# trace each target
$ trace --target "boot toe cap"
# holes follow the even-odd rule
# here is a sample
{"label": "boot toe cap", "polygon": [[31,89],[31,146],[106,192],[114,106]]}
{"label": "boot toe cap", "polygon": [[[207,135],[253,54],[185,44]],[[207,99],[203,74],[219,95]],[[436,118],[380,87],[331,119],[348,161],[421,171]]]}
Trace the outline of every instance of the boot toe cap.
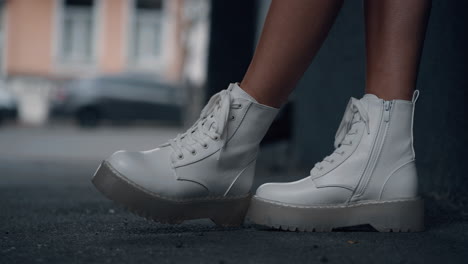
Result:
{"label": "boot toe cap", "polygon": [[178,200],[183,199],[203,196],[207,194],[207,189],[198,183],[178,180],[176,173],[172,167],[170,159],[171,150],[164,148],[160,148],[149,151],[137,152],[123,151],[119,151],[110,156],[106,161],[120,176],[157,196],[165,198]]}
{"label": "boot toe cap", "polygon": [[334,205],[341,204],[347,201],[352,193],[350,190],[338,187],[333,187],[317,188],[310,176],[298,181],[286,183],[267,183],[260,186],[256,193],[256,197],[267,200],[279,203],[298,206]]}
{"label": "boot toe cap", "polygon": [[132,152],[121,150],[112,154],[106,161],[108,163],[116,170],[120,173],[126,176],[132,174],[131,172],[138,166],[141,160],[141,153],[137,152]]}
{"label": "boot toe cap", "polygon": [[300,192],[296,183],[296,182],[291,182],[287,183],[267,183],[262,185],[258,188],[256,193],[256,197],[266,200],[279,203],[285,204],[298,205],[302,203],[305,199],[304,194]]}
{"label": "boot toe cap", "polygon": [[255,196],[256,196],[263,199],[270,200],[278,200],[278,195],[280,192],[281,187],[279,183],[264,183],[266,184],[262,184],[257,190]]}
{"label": "boot toe cap", "polygon": [[[106,161],[114,170],[118,172],[119,176],[125,178],[133,183],[153,192],[158,192],[159,187],[160,187],[170,180],[172,174],[171,173],[170,165],[159,161],[162,157],[147,157],[148,155],[143,152],[117,151],[109,157]],[[152,161],[149,159],[155,159]]]}

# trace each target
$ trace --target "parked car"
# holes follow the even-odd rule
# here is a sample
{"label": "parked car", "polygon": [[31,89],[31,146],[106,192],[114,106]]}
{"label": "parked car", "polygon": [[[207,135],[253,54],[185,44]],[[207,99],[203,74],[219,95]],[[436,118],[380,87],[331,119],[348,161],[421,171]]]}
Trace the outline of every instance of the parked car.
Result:
{"label": "parked car", "polygon": [[71,116],[75,118],[81,126],[97,126],[101,120],[157,120],[177,122],[181,122],[186,99],[185,96],[185,91],[182,87],[167,83],[162,82],[148,75],[140,74],[123,74],[121,75],[101,76],[90,78],[77,79],[64,84],[57,92],[56,97],[52,104],[52,111],[53,115],[65,116]]}
{"label": "parked car", "polygon": [[14,120],[12,119],[17,119],[18,111],[18,106],[17,101],[13,94],[7,90],[2,87],[0,87],[0,124],[5,120],[9,119]]}

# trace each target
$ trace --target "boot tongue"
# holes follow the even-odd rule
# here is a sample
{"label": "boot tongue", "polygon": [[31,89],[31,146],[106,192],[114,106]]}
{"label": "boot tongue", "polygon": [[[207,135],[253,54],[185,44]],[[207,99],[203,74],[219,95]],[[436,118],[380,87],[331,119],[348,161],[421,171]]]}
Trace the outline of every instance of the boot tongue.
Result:
{"label": "boot tongue", "polygon": [[380,100],[376,95],[372,94],[368,94],[370,93],[366,94],[362,97],[364,98],[361,98],[361,101],[365,101],[367,102],[375,100]]}
{"label": "boot tongue", "polygon": [[241,88],[238,83],[231,83],[228,88],[228,89],[231,93],[231,95],[235,98],[242,98],[251,101],[255,103],[259,103],[256,100]]}
{"label": "boot tongue", "polygon": [[368,93],[364,95],[359,101],[360,101],[367,107],[369,106],[371,102],[375,102],[381,100],[381,99],[377,97],[377,96],[373,94]]}

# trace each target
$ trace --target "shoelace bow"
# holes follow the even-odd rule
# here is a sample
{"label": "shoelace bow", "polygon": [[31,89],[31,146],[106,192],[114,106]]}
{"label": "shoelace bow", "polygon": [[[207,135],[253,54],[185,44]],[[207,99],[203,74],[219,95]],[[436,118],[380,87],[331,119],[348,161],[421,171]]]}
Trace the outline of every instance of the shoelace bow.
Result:
{"label": "shoelace bow", "polygon": [[351,145],[352,143],[348,136],[357,134],[358,133],[357,129],[352,131],[353,125],[357,123],[364,122],[366,127],[366,130],[368,134],[370,133],[368,112],[361,101],[355,98],[351,98],[346,108],[346,110],[335,136],[334,146],[335,148],[334,152],[330,155],[325,157],[322,162],[317,162],[314,167],[322,171],[324,162],[331,163],[335,162],[334,161],[333,155],[336,154],[340,155],[344,155],[344,151],[340,149],[342,145]]}
{"label": "shoelace bow", "polygon": [[[170,145],[174,151],[175,155],[179,160],[184,158],[182,150],[185,149],[189,152],[194,155],[196,154],[196,149],[194,148],[194,144],[198,144],[205,148],[208,148],[208,137],[216,141],[227,135],[227,124],[231,107],[234,108],[241,108],[240,104],[231,104],[231,95],[229,90],[223,90],[212,96],[201,112],[200,116],[196,122],[185,133],[177,135],[175,139],[170,139],[167,143],[161,146],[166,146]],[[226,140],[223,142],[222,149],[227,141]]]}

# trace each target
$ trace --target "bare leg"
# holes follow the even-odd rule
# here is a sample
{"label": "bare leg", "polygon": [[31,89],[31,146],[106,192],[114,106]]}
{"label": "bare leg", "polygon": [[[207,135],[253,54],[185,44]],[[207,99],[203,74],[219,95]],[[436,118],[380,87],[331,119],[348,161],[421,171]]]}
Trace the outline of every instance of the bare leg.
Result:
{"label": "bare leg", "polygon": [[288,96],[309,65],[311,61],[319,49],[334,21],[336,16],[342,5],[343,0],[273,0],[268,13],[260,40],[253,59],[241,84],[242,88],[262,104],[278,107],[287,100]]}
{"label": "bare leg", "polygon": [[411,99],[416,83],[418,68],[431,4],[431,0],[365,0],[366,43],[367,49],[367,61],[366,92],[374,94],[381,98],[386,100],[399,99],[403,99],[407,100]]}

